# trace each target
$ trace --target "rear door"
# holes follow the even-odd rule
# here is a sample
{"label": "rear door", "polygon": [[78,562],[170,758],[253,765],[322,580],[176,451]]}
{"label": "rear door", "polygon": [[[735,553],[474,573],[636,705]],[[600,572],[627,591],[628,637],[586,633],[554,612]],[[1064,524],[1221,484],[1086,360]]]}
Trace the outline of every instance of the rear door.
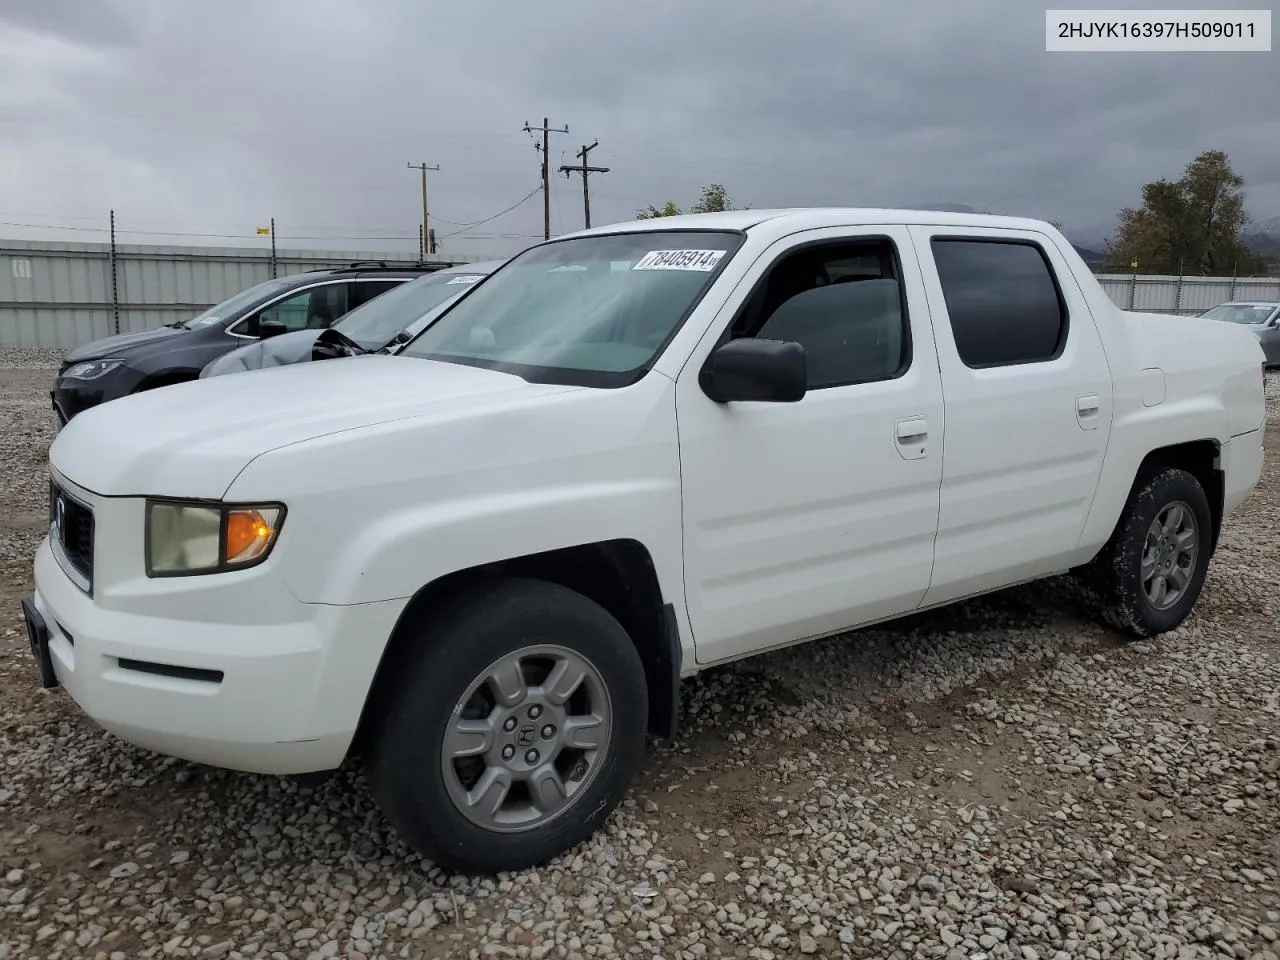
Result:
{"label": "rear door", "polygon": [[1094,319],[1067,263],[1049,236],[1033,231],[980,228],[913,226],[911,232],[922,269],[938,352],[947,422],[934,567],[925,605],[941,603],[1065,569],[1079,560],[1077,548],[1099,479],[1111,425],[1112,391],[1110,372]]}

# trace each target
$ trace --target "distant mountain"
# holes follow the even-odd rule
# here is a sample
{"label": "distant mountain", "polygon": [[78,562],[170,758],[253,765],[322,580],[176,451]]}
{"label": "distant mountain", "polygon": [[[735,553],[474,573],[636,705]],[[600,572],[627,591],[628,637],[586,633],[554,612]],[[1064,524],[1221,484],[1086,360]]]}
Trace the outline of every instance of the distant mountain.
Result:
{"label": "distant mountain", "polygon": [[[1063,232],[1086,264],[1094,271],[1101,271],[1106,265],[1107,258],[1105,250],[1115,231],[1117,225],[1114,220],[1108,223],[1069,227]],[[1280,215],[1249,222],[1240,236],[1247,246],[1271,262],[1273,275],[1280,272]],[[951,202],[925,202],[911,205],[910,209],[916,209],[963,213],[979,213],[988,212],[970,205]]]}
{"label": "distant mountain", "polygon": [[1116,225],[1113,221],[1109,223],[1070,227],[1065,232],[1073,244],[1090,249],[1097,250],[1104,249],[1115,232]]}
{"label": "distant mountain", "polygon": [[1074,248],[1089,268],[1097,272],[1105,263],[1107,258],[1104,252],[1085,247],[1077,243],[1072,243]]}
{"label": "distant mountain", "polygon": [[1249,223],[1242,233],[1242,240],[1252,249],[1259,254],[1270,259],[1280,257],[1280,216]]}

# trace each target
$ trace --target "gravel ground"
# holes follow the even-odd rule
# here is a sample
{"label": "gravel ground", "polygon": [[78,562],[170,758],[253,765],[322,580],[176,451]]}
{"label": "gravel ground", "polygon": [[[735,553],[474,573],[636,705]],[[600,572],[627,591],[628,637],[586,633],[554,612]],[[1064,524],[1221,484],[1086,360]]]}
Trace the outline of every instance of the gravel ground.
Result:
{"label": "gravel ground", "polygon": [[892,625],[743,662],[685,683],[682,739],[655,752],[629,799],[595,840],[546,868],[484,881],[449,877],[408,853],[382,822],[357,771],[316,783],[226,773],[150,755],[110,738],[77,712],[63,692],[37,690],[16,601],[30,590],[30,556],[44,529],[45,456],[53,425],[46,395],[52,357],[8,355],[0,373],[0,693],[0,958],[320,957],[938,957],[975,960],[1126,957],[1280,959],[1280,614],[1272,573],[1280,559],[1276,520],[1280,376],[1271,379],[1269,458],[1262,486],[1226,528],[1198,611],[1181,630],[1156,642],[1126,644],[1088,618],[1069,583],[1044,582]]}

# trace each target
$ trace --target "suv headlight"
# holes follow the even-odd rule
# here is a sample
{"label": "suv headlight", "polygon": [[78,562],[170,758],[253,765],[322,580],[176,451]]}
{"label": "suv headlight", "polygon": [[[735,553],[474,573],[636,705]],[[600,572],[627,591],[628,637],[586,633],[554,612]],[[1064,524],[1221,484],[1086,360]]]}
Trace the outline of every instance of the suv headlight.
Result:
{"label": "suv headlight", "polygon": [[283,504],[216,504],[167,500],[148,500],[146,504],[145,533],[146,572],[149,577],[158,577],[214,573],[251,567],[265,560],[273,547],[284,520],[285,508]]}
{"label": "suv headlight", "polygon": [[107,358],[76,363],[67,369],[62,375],[66,378],[88,380],[99,378],[115,369],[125,362],[122,358]]}

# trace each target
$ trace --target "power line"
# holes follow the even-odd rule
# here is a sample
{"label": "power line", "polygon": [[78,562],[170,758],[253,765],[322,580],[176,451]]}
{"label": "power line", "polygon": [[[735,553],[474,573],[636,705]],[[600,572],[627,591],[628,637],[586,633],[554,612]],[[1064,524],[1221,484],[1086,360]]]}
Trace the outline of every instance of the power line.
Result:
{"label": "power line", "polygon": [[548,151],[548,139],[551,132],[567,134],[569,131],[567,125],[562,128],[549,128],[549,119],[545,117],[541,128],[532,128],[527,121],[522,129],[529,134],[541,129],[542,141],[540,145],[535,143],[535,149],[539,151],[541,156],[541,170],[542,188],[544,200],[544,240],[550,240],[550,185]]}
{"label": "power line", "polygon": [[[182,237],[206,239],[255,239],[258,234],[240,233],[210,233],[187,231],[134,230],[117,228],[115,232],[119,235],[158,237]],[[375,236],[280,234],[277,239],[288,240],[350,240],[357,241],[380,240],[419,240],[415,234],[390,234]],[[97,227],[75,226],[43,223],[0,221],[0,225],[32,229],[66,231],[80,233],[109,233],[110,226]],[[470,235],[469,239],[538,239],[539,235],[516,233],[483,233]],[[484,221],[478,221],[476,225],[492,220],[513,208],[509,208]],[[538,192],[536,188],[523,199],[528,199]]]}
{"label": "power line", "polygon": [[[393,233],[388,228],[332,227],[299,227],[295,229],[347,231],[378,231],[387,230],[388,235],[356,237],[344,236],[308,236],[300,234],[281,235],[280,239],[298,240],[303,239],[411,240],[417,237]],[[180,231],[117,229],[117,233],[135,235],[189,237],[221,239],[249,239],[257,234]],[[490,216],[465,224],[457,224],[461,228],[439,238],[441,240],[461,234],[510,213],[525,203],[541,189],[540,184],[523,196],[518,201]],[[107,227],[76,226],[25,221],[14,221],[2,220],[0,225],[21,228],[101,233],[107,231]],[[536,239],[536,234],[475,234],[471,239]],[[91,219],[87,217],[69,217],[66,219]]]}
{"label": "power line", "polygon": [[535,195],[541,187],[536,187],[514,204],[509,207],[490,217],[465,225],[462,229],[446,234],[440,238],[442,240],[459,234],[465,232],[474,226],[478,226],[511,212],[528,201],[531,197]]}
{"label": "power line", "polygon": [[585,228],[591,228],[588,177],[590,173],[604,173],[609,172],[609,167],[588,166],[587,161],[589,151],[598,146],[598,139],[589,145],[584,145],[576,155],[582,162],[576,166],[562,165],[558,168],[567,178],[571,172],[579,172],[582,178]]}

